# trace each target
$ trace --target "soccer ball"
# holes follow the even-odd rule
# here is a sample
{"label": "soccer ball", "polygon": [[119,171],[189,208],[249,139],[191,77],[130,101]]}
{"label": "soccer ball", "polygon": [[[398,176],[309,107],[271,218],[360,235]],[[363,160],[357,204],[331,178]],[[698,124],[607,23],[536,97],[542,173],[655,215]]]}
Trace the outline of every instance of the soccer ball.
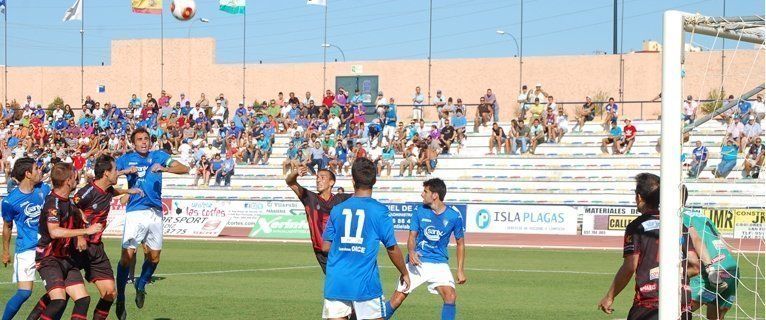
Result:
{"label": "soccer ball", "polygon": [[173,16],[177,19],[183,21],[187,21],[193,18],[196,13],[196,4],[194,0],[173,0],[170,5],[170,9]]}

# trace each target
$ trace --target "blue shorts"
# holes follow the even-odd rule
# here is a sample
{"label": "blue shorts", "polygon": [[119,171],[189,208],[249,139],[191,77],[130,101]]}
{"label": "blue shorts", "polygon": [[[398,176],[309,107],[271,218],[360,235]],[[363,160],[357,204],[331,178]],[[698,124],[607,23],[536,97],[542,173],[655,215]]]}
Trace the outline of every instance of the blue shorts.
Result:
{"label": "blue shorts", "polygon": [[435,160],[430,160],[429,162],[431,166],[432,170],[434,168],[436,168],[436,166],[438,162],[438,161],[434,159]]}

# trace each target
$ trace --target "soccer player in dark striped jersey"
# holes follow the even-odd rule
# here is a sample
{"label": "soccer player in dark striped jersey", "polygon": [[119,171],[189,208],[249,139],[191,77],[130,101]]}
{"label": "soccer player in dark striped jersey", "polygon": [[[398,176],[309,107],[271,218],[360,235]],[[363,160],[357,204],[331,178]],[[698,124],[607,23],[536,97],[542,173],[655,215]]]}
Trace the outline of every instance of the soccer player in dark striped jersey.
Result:
{"label": "soccer player in dark striped jersey", "polygon": [[93,235],[102,231],[102,224],[94,224],[86,228],[82,228],[85,224],[80,213],[69,199],[69,195],[76,186],[79,178],[72,164],[60,162],[54,165],[51,171],[51,177],[53,189],[46,199],[40,215],[39,239],[36,251],[36,266],[45,286],[46,291],[50,301],[40,318],[46,320],[60,318],[66,306],[67,296],[71,297],[75,304],[72,311],[71,319],[87,319],[87,314],[90,298],[85,288],[80,271],[77,267],[72,255],[75,249],[76,237]]}
{"label": "soccer player in dark striped jersey", "polygon": [[316,188],[317,192],[310,191],[301,186],[297,181],[298,176],[303,176],[308,172],[305,166],[300,168],[296,171],[292,171],[286,178],[286,183],[295,193],[304,206],[309,226],[310,236],[315,256],[323,272],[325,274],[328,255],[322,251],[322,246],[323,240],[322,235],[325,229],[331,211],[336,205],[345,201],[352,196],[349,194],[342,193],[334,194],[332,192],[336,179],[335,175],[332,171],[325,169],[321,169],[317,171],[316,180]]}

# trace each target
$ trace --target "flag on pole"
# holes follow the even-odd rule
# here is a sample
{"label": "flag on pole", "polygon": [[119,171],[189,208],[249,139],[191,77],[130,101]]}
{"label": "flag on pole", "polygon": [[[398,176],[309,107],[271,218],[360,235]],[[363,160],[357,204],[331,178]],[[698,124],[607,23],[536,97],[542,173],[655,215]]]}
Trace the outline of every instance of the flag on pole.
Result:
{"label": "flag on pole", "polygon": [[244,14],[246,7],[246,0],[219,0],[219,10],[232,14]]}
{"label": "flag on pole", "polygon": [[307,4],[309,5],[313,5],[326,6],[327,4],[327,0],[307,0]]}
{"label": "flag on pole", "polygon": [[161,14],[163,9],[163,5],[162,0],[131,0],[132,11],[135,13],[148,14]]}
{"label": "flag on pole", "polygon": [[1,13],[5,14],[6,8],[6,0],[0,0],[0,13]]}
{"label": "flag on pole", "polygon": [[67,9],[63,18],[62,21],[65,22],[72,20],[82,20],[82,0],[76,0],[76,2],[68,9]]}

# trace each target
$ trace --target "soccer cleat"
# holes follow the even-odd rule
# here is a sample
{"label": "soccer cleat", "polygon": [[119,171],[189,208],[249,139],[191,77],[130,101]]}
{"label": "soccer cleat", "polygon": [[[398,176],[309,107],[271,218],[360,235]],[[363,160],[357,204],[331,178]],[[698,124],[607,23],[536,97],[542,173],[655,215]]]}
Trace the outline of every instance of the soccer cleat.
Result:
{"label": "soccer cleat", "polygon": [[127,318],[127,314],[125,309],[125,305],[124,301],[117,301],[116,304],[116,311],[115,309],[116,315],[118,320],[126,320]]}
{"label": "soccer cleat", "polygon": [[143,309],[146,293],[146,291],[142,290],[137,290],[136,292],[136,296],[135,300],[137,308],[141,309],[142,307]]}

